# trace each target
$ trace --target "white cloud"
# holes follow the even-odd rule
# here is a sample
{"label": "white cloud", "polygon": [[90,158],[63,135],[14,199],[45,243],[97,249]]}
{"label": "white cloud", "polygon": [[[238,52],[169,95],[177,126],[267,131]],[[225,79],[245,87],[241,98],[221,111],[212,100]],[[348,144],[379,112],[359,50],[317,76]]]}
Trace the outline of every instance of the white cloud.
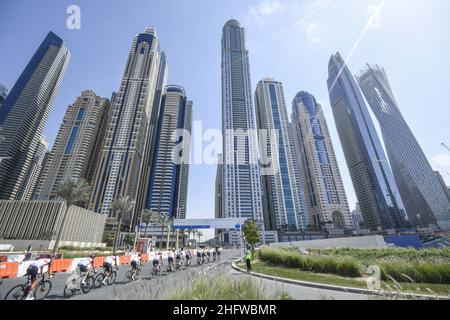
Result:
{"label": "white cloud", "polygon": [[265,21],[264,17],[265,18],[280,12],[284,9],[284,4],[278,1],[268,0],[263,0],[256,5],[250,8],[248,12],[248,16],[253,20],[256,22],[260,23],[264,23]]}

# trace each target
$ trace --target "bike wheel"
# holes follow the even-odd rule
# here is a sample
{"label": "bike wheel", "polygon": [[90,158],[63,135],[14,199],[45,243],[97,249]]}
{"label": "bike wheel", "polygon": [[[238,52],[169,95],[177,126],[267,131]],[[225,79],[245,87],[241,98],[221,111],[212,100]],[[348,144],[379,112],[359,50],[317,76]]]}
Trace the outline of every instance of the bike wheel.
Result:
{"label": "bike wheel", "polygon": [[25,285],[18,285],[14,287],[6,294],[4,300],[23,300],[25,297]]}
{"label": "bike wheel", "polygon": [[76,293],[76,289],[74,287],[73,289],[73,284],[66,284],[65,288],[64,286],[63,296],[68,299],[69,298],[70,298]]}
{"label": "bike wheel", "polygon": [[114,283],[116,280],[116,271],[112,271],[107,280],[107,284],[110,285],[114,284]]}
{"label": "bike wheel", "polygon": [[133,277],[133,272],[130,270],[126,272],[124,281],[127,283],[132,281],[133,280],[132,275]]}
{"label": "bike wheel", "polygon": [[34,293],[35,300],[42,300],[46,298],[50,292],[52,287],[52,282],[48,280],[44,280],[46,281],[41,281],[37,287],[35,288]]}
{"label": "bike wheel", "polygon": [[101,287],[103,283],[104,278],[104,274],[100,273],[95,277],[94,282],[94,287],[97,288]]}
{"label": "bike wheel", "polygon": [[85,294],[89,293],[94,286],[94,278],[91,276],[90,275],[87,279],[85,284],[81,284],[81,289],[84,294]]}

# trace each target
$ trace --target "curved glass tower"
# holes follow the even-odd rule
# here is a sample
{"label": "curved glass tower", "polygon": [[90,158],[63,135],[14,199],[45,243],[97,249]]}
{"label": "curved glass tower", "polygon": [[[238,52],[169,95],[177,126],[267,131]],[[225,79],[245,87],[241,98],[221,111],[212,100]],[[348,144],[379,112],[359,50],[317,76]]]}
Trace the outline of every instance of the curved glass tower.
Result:
{"label": "curved glass tower", "polygon": [[361,210],[363,214],[365,225],[371,229],[383,229],[404,227],[409,225],[409,220],[386,157],[368,110],[359,87],[340,54],[331,55],[329,63],[329,74],[328,83],[330,102],[343,150]]}
{"label": "curved glass tower", "polygon": [[445,229],[450,229],[450,204],[424,153],[411,130],[403,117],[395,99],[384,69],[376,65],[367,65],[356,78],[368,102],[380,125],[387,152],[392,170],[410,219],[417,225],[425,225],[436,224]]}
{"label": "curved glass tower", "polygon": [[0,158],[5,158],[0,163],[0,199],[9,200],[19,200],[23,198],[27,188],[27,177],[33,165],[34,158],[41,141],[42,134],[69,62],[70,55],[62,39],[50,31],[29,62],[5,100],[0,109],[0,125],[3,137],[0,142]]}
{"label": "curved glass tower", "polygon": [[297,159],[299,159],[299,167],[302,173],[303,181],[308,212],[310,219],[310,224],[318,229],[327,228],[336,228],[341,229],[354,227],[347,200],[343,184],[325,117],[323,113],[321,105],[317,103],[314,96],[304,91],[300,91],[295,97],[292,103],[293,114],[292,115],[292,122],[297,153]]}

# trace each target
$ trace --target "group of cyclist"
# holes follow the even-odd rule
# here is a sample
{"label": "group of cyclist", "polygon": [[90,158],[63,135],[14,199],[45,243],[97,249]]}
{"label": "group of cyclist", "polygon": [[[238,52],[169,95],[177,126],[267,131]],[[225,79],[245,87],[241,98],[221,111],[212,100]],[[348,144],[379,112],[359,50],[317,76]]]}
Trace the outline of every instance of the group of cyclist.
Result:
{"label": "group of cyclist", "polygon": [[[43,269],[47,266],[47,273],[50,279],[54,276],[51,273],[51,263],[55,256],[53,256],[48,260],[41,259],[31,262],[27,269],[26,274],[29,278],[24,294],[24,300],[34,300],[33,292],[36,286],[38,275],[44,275]],[[181,268],[191,266],[194,258],[194,251],[181,249],[177,250],[173,249],[168,252],[168,261],[167,272],[183,269]],[[85,285],[91,273],[97,273],[95,262],[95,254],[78,261],[77,266],[77,271],[80,277],[82,285]],[[201,265],[205,263],[213,262],[220,260],[221,248],[217,247],[213,248],[200,248],[196,250],[197,265]],[[117,262],[113,256],[104,257],[104,261],[102,266],[104,270],[102,284],[105,285],[114,268],[117,268]],[[136,275],[139,274],[142,266],[142,255],[139,253],[132,256],[130,262],[131,270],[130,279],[135,280]],[[152,274],[156,274],[161,271],[161,266],[163,266],[163,258],[161,253],[156,253],[152,261],[153,267]]]}

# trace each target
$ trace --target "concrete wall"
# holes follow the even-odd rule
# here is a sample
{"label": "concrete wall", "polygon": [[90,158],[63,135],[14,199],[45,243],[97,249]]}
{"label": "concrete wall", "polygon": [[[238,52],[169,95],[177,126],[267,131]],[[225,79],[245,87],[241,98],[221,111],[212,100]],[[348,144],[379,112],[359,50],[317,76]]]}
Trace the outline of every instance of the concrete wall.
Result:
{"label": "concrete wall", "polygon": [[[64,202],[58,201],[0,201],[0,243],[8,244],[8,241],[18,241],[18,246],[24,246],[20,241],[30,242],[34,241],[39,248],[41,246],[46,247],[50,239],[56,239],[64,214],[66,207]],[[105,215],[100,214],[76,206],[72,206],[68,213],[66,222],[61,236],[61,240],[68,245],[87,243],[101,244],[106,219]]]}
{"label": "concrete wall", "polygon": [[[43,240],[6,240],[0,239],[0,244],[9,244],[14,246],[14,250],[26,250],[30,244],[33,251],[46,250],[52,250],[56,240],[49,241]],[[60,241],[60,247],[65,246],[70,246],[83,248],[105,247],[106,243],[85,242],[73,241]]]}
{"label": "concrete wall", "polygon": [[323,239],[302,241],[292,242],[284,242],[274,243],[269,246],[272,247],[286,247],[292,245],[292,246],[308,248],[340,248],[344,247],[355,248],[380,248],[388,246],[383,236],[379,235],[374,235],[372,236],[351,237],[339,238]]}

